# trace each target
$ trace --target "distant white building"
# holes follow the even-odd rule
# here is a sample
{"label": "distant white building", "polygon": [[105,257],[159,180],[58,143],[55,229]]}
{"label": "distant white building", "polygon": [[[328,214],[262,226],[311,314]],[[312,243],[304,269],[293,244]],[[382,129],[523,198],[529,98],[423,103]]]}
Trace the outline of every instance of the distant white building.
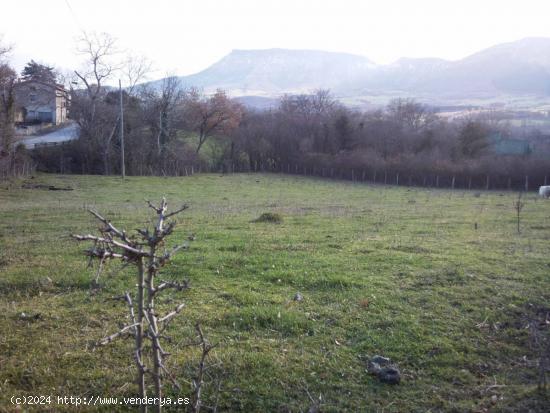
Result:
{"label": "distant white building", "polygon": [[29,124],[32,123],[47,123],[57,125],[66,122],[68,113],[68,108],[70,100],[69,93],[65,90],[64,86],[54,83],[47,83],[35,80],[27,80],[16,83],[14,89],[15,93],[16,113],[16,122]]}

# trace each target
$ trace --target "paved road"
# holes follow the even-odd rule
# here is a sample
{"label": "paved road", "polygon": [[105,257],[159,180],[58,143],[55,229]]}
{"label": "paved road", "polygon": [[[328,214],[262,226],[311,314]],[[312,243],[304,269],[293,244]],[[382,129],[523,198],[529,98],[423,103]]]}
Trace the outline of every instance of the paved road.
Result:
{"label": "paved road", "polygon": [[53,144],[73,140],[78,138],[79,127],[76,123],[72,123],[68,125],[68,126],[46,134],[38,136],[32,136],[24,138],[22,141],[27,149],[32,149],[36,146],[38,146],[41,144]]}

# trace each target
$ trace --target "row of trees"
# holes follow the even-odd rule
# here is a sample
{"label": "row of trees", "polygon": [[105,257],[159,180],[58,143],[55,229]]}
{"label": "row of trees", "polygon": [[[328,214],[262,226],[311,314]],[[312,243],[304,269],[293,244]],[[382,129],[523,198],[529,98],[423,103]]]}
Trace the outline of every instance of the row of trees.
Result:
{"label": "row of trees", "polygon": [[[138,86],[146,77],[150,70],[150,63],[143,58],[129,57],[121,59],[113,39],[105,34],[84,35],[78,48],[85,58],[83,68],[75,72],[72,91],[71,116],[80,126],[81,138],[67,149],[69,155],[65,166],[72,171],[109,174],[117,173],[121,147],[117,138],[120,132],[119,92],[105,85],[117,78],[125,80],[122,95],[124,110],[124,132],[128,143],[125,147],[127,171],[131,174],[179,174],[186,167],[199,162],[198,154],[208,138],[214,135],[228,135],[238,126],[244,109],[232,100],[221,90],[211,96],[206,96],[196,89],[184,90],[177,77],[168,76],[162,82],[147,86]],[[192,142],[184,138],[193,132],[194,138]]]}
{"label": "row of trees", "polygon": [[545,176],[550,175],[550,161],[533,156],[522,155],[506,156],[495,156],[489,136],[496,131],[504,136],[511,132],[504,125],[477,118],[449,120],[436,114],[425,106],[408,99],[397,99],[391,102],[382,110],[363,112],[347,108],[339,103],[326,91],[321,90],[311,95],[287,96],[281,99],[278,109],[262,112],[248,111],[231,137],[232,146],[231,163],[239,169],[257,170],[262,169],[303,173],[303,171],[322,176],[332,176],[336,174],[350,179],[359,177],[381,181],[394,182],[401,176],[401,183],[411,182],[420,184],[440,177],[442,185],[460,182],[467,187],[473,177],[475,183],[486,185],[487,175],[493,176],[493,181],[501,186],[523,182],[526,175],[531,176],[532,184],[545,181]]}
{"label": "row of trees", "polygon": [[[206,96],[194,89],[184,91],[176,78],[169,77],[157,88],[137,88],[135,93],[124,92],[127,166],[130,174],[156,174],[179,175],[187,174],[192,166],[219,171],[264,171],[302,172],[304,168],[312,173],[329,176],[329,169],[338,170],[349,178],[353,172],[381,179],[383,174],[401,174],[403,182],[412,180],[418,183],[432,175],[456,177],[457,181],[466,182],[467,177],[477,177],[485,183],[486,175],[492,175],[495,183],[500,178],[506,186],[509,180],[521,182],[528,174],[534,183],[550,174],[550,162],[533,156],[498,156],[493,153],[488,136],[494,131],[507,132],[497,125],[474,119],[452,121],[442,118],[415,101],[398,99],[392,102],[383,110],[363,112],[350,109],[342,105],[324,89],[310,95],[284,96],[277,108],[262,112],[246,108],[233,101],[222,91]],[[118,173],[119,148],[115,133],[118,123],[118,94],[106,90],[101,105],[103,134],[86,135],[83,128],[83,138],[63,150],[72,161],[67,171],[90,173]],[[216,138],[214,148],[207,156],[200,152],[208,138]],[[59,156],[55,155],[50,166],[54,168]],[[78,106],[73,109],[73,116],[78,116]],[[448,183],[442,178],[442,185]]]}
{"label": "row of trees", "polygon": [[[214,136],[226,136],[238,127],[244,111],[241,105],[231,100],[222,90],[211,96],[206,96],[196,90],[183,91],[175,77],[170,77],[165,79],[159,89],[151,88],[141,88],[136,91],[125,89],[122,93],[124,109],[124,124],[126,168],[130,174],[181,174],[184,168],[199,164],[201,160],[199,156],[201,150],[208,139]],[[70,157],[71,171],[77,172],[110,174],[119,172],[120,144],[118,137],[120,132],[119,91],[104,89],[94,100],[84,91],[73,92],[71,116],[80,124],[81,138],[64,149]]]}

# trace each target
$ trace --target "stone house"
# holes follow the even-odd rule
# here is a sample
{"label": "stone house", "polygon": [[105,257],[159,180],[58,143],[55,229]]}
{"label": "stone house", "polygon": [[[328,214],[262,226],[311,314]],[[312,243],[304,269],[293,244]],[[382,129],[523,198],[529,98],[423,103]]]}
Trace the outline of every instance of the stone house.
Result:
{"label": "stone house", "polygon": [[24,80],[16,83],[14,89],[16,109],[16,122],[24,124],[45,123],[56,125],[66,122],[68,113],[68,108],[70,101],[70,97],[68,92],[63,85],[52,83],[47,83],[36,80]]}

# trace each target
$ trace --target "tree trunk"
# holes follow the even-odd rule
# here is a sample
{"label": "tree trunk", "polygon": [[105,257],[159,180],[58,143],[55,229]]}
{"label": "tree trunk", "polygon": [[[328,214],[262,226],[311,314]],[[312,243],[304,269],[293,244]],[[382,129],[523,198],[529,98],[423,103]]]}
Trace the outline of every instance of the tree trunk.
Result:
{"label": "tree trunk", "polygon": [[[138,376],[139,398],[146,398],[145,376],[142,353],[143,347],[143,325],[144,303],[144,287],[145,287],[143,258],[139,258],[138,265],[138,307],[137,322],[138,324],[136,334],[136,362],[138,369]],[[147,405],[143,403],[140,407],[140,412],[145,413],[147,412]]]}
{"label": "tree trunk", "polygon": [[109,163],[109,150],[107,146],[103,151],[103,170],[104,168],[103,174],[105,175],[109,175],[110,170]]}
{"label": "tree trunk", "polygon": [[201,132],[199,135],[199,143],[196,150],[196,154],[199,154],[199,152],[206,139],[206,136]]}

